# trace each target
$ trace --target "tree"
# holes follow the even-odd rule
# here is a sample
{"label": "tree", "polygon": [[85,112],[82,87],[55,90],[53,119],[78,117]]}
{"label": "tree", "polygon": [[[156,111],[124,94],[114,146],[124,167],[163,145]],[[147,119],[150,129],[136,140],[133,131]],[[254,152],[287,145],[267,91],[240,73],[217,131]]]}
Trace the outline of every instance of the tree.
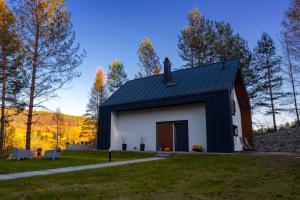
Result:
{"label": "tree", "polygon": [[205,64],[209,64],[214,62],[218,62],[230,59],[240,59],[240,67],[243,72],[250,99],[255,94],[252,90],[252,86],[256,81],[253,72],[249,66],[251,59],[251,51],[249,50],[247,42],[241,38],[239,34],[235,34],[229,23],[219,22],[210,20],[200,15],[199,9],[195,8],[190,12],[189,12],[187,17],[188,21],[188,25],[182,30],[179,36],[178,46],[179,50],[179,55],[186,63],[183,67],[196,67]]}
{"label": "tree", "polygon": [[153,74],[156,75],[162,74],[161,73],[161,68],[157,66],[154,68]]}
{"label": "tree", "polygon": [[62,113],[61,112],[60,108],[57,108],[55,114],[53,116],[53,120],[55,121],[56,127],[56,131],[54,135],[54,137],[56,141],[56,149],[60,148],[59,147],[59,142],[62,137],[63,139],[64,133],[64,117]]}
{"label": "tree", "polygon": [[300,0],[291,0],[291,4],[285,13],[284,18],[282,22],[283,30],[281,34],[281,41],[283,52],[284,57],[286,61],[286,65],[288,73],[288,79],[291,85],[292,91],[288,95],[292,97],[293,101],[293,105],[294,109],[293,110],[296,116],[296,120],[299,127],[300,123],[299,116],[299,111],[297,103],[297,87],[299,83],[297,80],[299,79],[300,65],[299,61],[300,61]]}
{"label": "tree", "polygon": [[99,69],[96,73],[95,81],[94,82],[89,98],[89,102],[88,102],[85,116],[87,116],[83,123],[80,135],[82,137],[88,137],[95,136],[98,125],[99,112],[99,108],[107,98],[106,85],[106,77],[103,69]]}
{"label": "tree", "polygon": [[297,102],[297,98],[298,94],[296,90],[296,80],[297,65],[295,64],[295,60],[292,51],[293,51],[292,46],[293,45],[292,42],[288,36],[286,32],[282,32],[281,37],[281,43],[283,51],[283,54],[286,61],[286,66],[288,74],[288,80],[291,85],[292,92],[287,92],[287,95],[292,97],[293,103],[293,109],[290,109],[295,112],[296,117],[296,121],[298,126],[300,126],[299,113],[298,105]]}
{"label": "tree", "polygon": [[276,50],[273,39],[266,33],[263,33],[261,38],[258,42],[254,50],[253,60],[252,64],[253,68],[257,72],[257,78],[260,89],[261,87],[260,93],[258,96],[258,106],[266,109],[265,115],[272,115],[273,121],[273,126],[275,131],[277,130],[276,119],[276,114],[283,110],[278,105],[284,97],[284,93],[282,92],[282,88],[283,80],[282,73],[280,65],[281,63],[281,58],[276,54]]}
{"label": "tree", "polygon": [[285,13],[282,23],[286,36],[291,43],[291,53],[296,53],[299,60],[300,56],[300,10],[300,0],[291,0],[291,3],[289,7]]}
{"label": "tree", "polygon": [[183,67],[194,67],[199,65],[213,62],[214,58],[214,53],[212,47],[215,37],[213,30],[213,22],[201,16],[199,10],[196,8],[189,12],[187,17],[188,21],[188,25],[182,30],[179,36],[178,46],[179,50],[179,55],[186,63]]}
{"label": "tree", "polygon": [[108,77],[107,82],[109,91],[112,93],[116,91],[118,89],[127,81],[127,75],[124,69],[124,67],[122,63],[121,63],[117,60],[116,60],[110,65],[109,66],[109,71],[107,77]]}
{"label": "tree", "polygon": [[31,128],[33,123],[32,118],[34,108],[42,105],[42,103],[52,98],[56,97],[56,91],[75,78],[81,76],[76,70],[79,65],[80,65],[85,54],[83,53],[78,53],[80,48],[79,45],[75,45],[75,36],[70,19],[70,13],[66,7],[64,0],[21,0],[14,4],[14,7],[16,15],[23,48],[29,61],[28,68],[30,76],[30,85],[27,92],[29,100],[28,105],[27,127],[26,134],[26,149],[30,149]]}
{"label": "tree", "polygon": [[93,88],[94,92],[91,92],[96,94],[96,104],[97,108],[95,114],[96,112],[96,117],[98,117],[98,107],[102,105],[105,100],[106,100],[107,96],[105,84],[106,84],[106,78],[104,70],[101,67],[96,73],[95,81],[94,84]]}
{"label": "tree", "polygon": [[238,58],[240,59],[243,68],[248,66],[251,59],[251,52],[248,47],[247,42],[241,38],[239,34],[235,34],[232,29],[229,23],[219,22],[210,20],[200,15],[199,9],[195,8],[190,12],[188,14],[188,24],[181,32],[179,36],[179,40],[178,44],[179,52],[180,57],[186,62],[185,67],[193,67],[198,66],[204,64],[215,62],[219,62],[227,59]]}
{"label": "tree", "polygon": [[95,143],[96,141],[96,136],[97,126],[96,128],[97,124],[95,123],[97,123],[96,119],[89,117],[87,117],[83,122],[81,128],[80,137],[82,138],[86,138],[91,142]]}
{"label": "tree", "polygon": [[5,136],[5,128],[7,120],[6,111],[5,111],[7,107],[12,107],[17,109],[17,111],[23,109],[24,105],[21,96],[21,91],[26,81],[26,76],[22,67],[22,63],[24,60],[24,55],[21,50],[19,41],[16,32],[15,27],[15,18],[13,14],[9,9],[4,0],[0,0],[0,50],[1,54],[0,58],[1,62],[1,68],[0,72],[1,86],[2,91],[1,96],[1,116],[0,139],[0,154],[4,146]]}
{"label": "tree", "polygon": [[138,50],[139,64],[141,68],[137,75],[136,73],[136,78],[139,78],[153,75],[159,70],[157,69],[158,67],[160,72],[161,70],[161,66],[159,61],[159,57],[156,54],[152,45],[151,40],[146,37],[139,46]]}

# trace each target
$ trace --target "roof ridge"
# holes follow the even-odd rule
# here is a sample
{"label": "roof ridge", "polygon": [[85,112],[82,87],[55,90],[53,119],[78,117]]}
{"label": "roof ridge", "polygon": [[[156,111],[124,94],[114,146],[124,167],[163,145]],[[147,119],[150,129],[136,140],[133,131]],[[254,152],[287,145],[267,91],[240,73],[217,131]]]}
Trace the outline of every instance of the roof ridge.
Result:
{"label": "roof ridge", "polygon": [[[170,72],[174,73],[172,72],[178,72],[186,70],[194,69],[196,68],[207,67],[213,65],[219,64],[225,62],[225,63],[234,61],[238,61],[240,59],[234,58],[230,59],[227,59],[229,60],[215,62],[213,63],[203,64],[193,67],[184,68],[173,71]],[[125,83],[137,80],[140,80],[148,78],[158,77],[163,75],[163,72],[162,74],[154,75],[143,77],[132,79],[129,80]]]}

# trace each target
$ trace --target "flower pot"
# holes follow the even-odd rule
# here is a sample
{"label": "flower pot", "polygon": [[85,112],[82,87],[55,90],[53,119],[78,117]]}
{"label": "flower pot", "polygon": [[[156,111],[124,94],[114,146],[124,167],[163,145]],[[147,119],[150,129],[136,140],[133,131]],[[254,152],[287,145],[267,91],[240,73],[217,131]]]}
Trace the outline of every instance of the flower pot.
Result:
{"label": "flower pot", "polygon": [[140,151],[144,151],[145,149],[145,144],[141,143],[143,144],[140,144]]}
{"label": "flower pot", "polygon": [[125,151],[126,151],[127,148],[127,144],[122,144],[122,150]]}

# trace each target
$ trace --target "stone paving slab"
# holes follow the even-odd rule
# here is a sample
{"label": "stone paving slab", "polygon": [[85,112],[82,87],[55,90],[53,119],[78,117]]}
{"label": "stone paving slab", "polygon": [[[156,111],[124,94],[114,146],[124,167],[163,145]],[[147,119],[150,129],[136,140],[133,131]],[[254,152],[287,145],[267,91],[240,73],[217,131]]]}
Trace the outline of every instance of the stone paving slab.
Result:
{"label": "stone paving slab", "polygon": [[56,174],[61,173],[77,171],[84,170],[100,168],[123,165],[135,163],[139,163],[149,161],[161,160],[165,158],[154,157],[149,158],[124,161],[115,162],[111,162],[98,164],[87,165],[79,166],[68,167],[52,169],[36,171],[25,172],[6,174],[0,175],[0,180],[10,180],[15,179],[28,177],[42,175]]}

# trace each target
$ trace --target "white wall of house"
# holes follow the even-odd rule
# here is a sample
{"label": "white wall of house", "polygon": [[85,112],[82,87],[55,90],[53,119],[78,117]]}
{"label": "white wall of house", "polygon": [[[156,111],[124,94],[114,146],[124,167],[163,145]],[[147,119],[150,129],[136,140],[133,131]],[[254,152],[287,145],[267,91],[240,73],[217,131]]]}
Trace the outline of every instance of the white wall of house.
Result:
{"label": "white wall of house", "polygon": [[240,141],[240,137],[242,137],[242,132],[241,117],[241,113],[239,103],[236,94],[235,90],[233,88],[232,92],[232,96],[235,102],[236,107],[236,111],[235,115],[232,115],[233,125],[236,125],[238,128],[238,136],[234,136],[234,150],[237,151],[241,151],[243,146],[242,145]]}
{"label": "white wall of house", "polygon": [[140,139],[143,135],[146,138],[145,143],[145,151],[156,151],[156,122],[173,121],[184,120],[188,120],[189,147],[189,151],[192,151],[192,144],[201,144],[204,148],[205,152],[207,148],[206,129],[205,104],[192,104],[190,105],[184,105],[160,108],[140,110],[121,112],[112,112],[111,121],[111,148],[114,150],[121,150],[122,144],[121,136],[127,138],[127,150],[133,150],[135,146],[138,150],[140,143]]}

